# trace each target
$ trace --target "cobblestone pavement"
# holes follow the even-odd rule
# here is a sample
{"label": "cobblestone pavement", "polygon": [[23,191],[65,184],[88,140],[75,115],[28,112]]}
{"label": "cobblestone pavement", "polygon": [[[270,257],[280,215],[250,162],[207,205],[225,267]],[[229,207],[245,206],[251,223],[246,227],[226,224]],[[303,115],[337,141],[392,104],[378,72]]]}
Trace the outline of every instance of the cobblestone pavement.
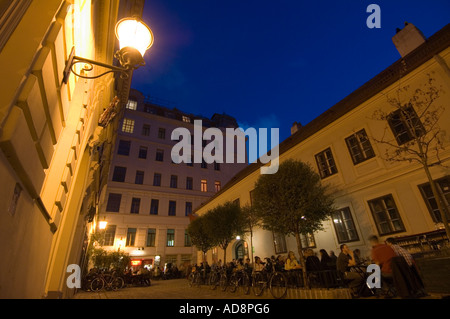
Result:
{"label": "cobblestone pavement", "polygon": [[152,281],[152,285],[149,287],[129,287],[116,291],[104,291],[96,293],[92,292],[80,291],[74,296],[74,299],[274,299],[270,296],[266,296],[256,297],[252,292],[248,295],[236,292],[237,293],[223,292],[220,289],[212,290],[206,287],[199,288],[197,287],[189,287],[187,279],[177,279],[175,280],[164,280]]}
{"label": "cobblestone pavement", "polygon": [[[252,299],[256,300],[273,299],[269,292],[265,291],[264,296],[255,296],[252,291],[247,296],[240,291],[233,293],[227,291],[223,293],[220,289],[212,290],[205,286],[199,287],[189,287],[187,279],[178,279],[176,280],[164,280],[152,281],[152,285],[149,287],[129,287],[116,291],[104,291],[96,293],[92,292],[80,291],[74,296],[74,299],[224,299],[222,300],[230,299],[247,300]],[[430,296],[421,299],[440,299],[445,295],[439,294],[430,294]],[[374,297],[370,298],[360,298],[363,299],[374,299]],[[291,299],[297,299],[295,297]]]}

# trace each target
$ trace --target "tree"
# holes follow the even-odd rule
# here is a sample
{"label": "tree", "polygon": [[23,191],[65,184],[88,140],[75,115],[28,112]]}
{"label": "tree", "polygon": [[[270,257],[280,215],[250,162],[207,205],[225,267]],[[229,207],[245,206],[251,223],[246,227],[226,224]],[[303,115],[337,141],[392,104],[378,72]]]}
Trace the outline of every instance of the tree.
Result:
{"label": "tree", "polygon": [[249,233],[250,237],[250,258],[253,262],[253,235],[254,229],[260,226],[261,225],[261,221],[259,216],[256,211],[253,207],[249,205],[245,205],[245,206],[241,208],[242,215],[244,226],[244,233]]}
{"label": "tree", "polygon": [[245,229],[240,207],[238,204],[231,202],[226,202],[225,204],[219,205],[205,214],[208,226],[207,228],[213,240],[215,246],[218,246],[224,250],[224,266],[226,263],[226,250],[229,244],[239,235],[243,233]]}
{"label": "tree", "polygon": [[318,174],[314,172],[309,165],[299,161],[287,160],[280,165],[277,173],[270,175],[261,175],[257,181],[253,192],[254,204],[254,208],[261,219],[263,228],[275,232],[295,236],[297,243],[298,252],[303,271],[304,282],[307,283],[305,260],[303,256],[301,238],[301,234],[306,235],[323,229],[322,222],[330,217],[332,212],[335,210],[333,206],[334,201],[327,191],[327,188],[322,185]]}
{"label": "tree", "polygon": [[207,229],[208,225],[206,219],[209,218],[205,215],[198,217],[192,220],[187,229],[187,231],[191,239],[193,245],[196,246],[199,250],[203,252],[203,256],[202,258],[205,262],[205,256],[207,251],[214,247],[213,239],[210,234],[212,233]]}
{"label": "tree", "polygon": [[[404,86],[397,89],[395,97],[387,96],[387,101],[395,110],[387,112],[380,109],[376,110],[372,116],[373,120],[384,121],[386,124],[382,138],[371,137],[375,142],[386,147],[385,152],[382,156],[386,161],[395,162],[402,162],[417,163],[421,165],[426,175],[437,204],[441,221],[443,222],[446,232],[448,238],[450,238],[450,230],[448,222],[450,216],[448,208],[442,195],[438,190],[436,184],[431,175],[430,168],[433,166],[442,164],[439,156],[439,152],[444,149],[443,140],[445,133],[439,126],[439,121],[445,109],[442,105],[437,105],[439,99],[443,91],[441,86],[437,86],[434,79],[431,74],[427,74],[427,80],[421,86],[416,88],[411,94],[411,86]],[[393,135],[387,133],[390,127]]]}

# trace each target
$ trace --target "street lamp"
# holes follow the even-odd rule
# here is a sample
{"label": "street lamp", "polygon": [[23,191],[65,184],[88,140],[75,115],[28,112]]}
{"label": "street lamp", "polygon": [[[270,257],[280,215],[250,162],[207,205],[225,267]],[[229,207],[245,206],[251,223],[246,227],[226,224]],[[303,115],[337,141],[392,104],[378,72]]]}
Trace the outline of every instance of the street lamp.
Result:
{"label": "street lamp", "polygon": [[106,220],[104,221],[100,221],[99,224],[99,229],[101,230],[105,230],[107,226],[108,222]]}
{"label": "street lamp", "polygon": [[[117,72],[121,73],[122,78],[129,78],[129,71],[136,69],[146,64],[143,57],[148,49],[153,45],[154,37],[150,28],[138,17],[131,18],[124,18],[117,23],[115,29],[116,36],[119,41],[120,49],[116,52],[114,56],[119,62],[121,66],[115,66],[76,56],[74,47],[72,50],[66,65],[64,72],[64,77],[63,82],[67,84],[69,78],[70,72],[74,73],[76,76],[87,79],[95,79],[110,73]],[[84,63],[82,71],[88,72],[93,70],[93,65],[95,65],[110,69],[110,70],[99,75],[95,76],[88,76],[77,73],[73,67],[79,63]]]}

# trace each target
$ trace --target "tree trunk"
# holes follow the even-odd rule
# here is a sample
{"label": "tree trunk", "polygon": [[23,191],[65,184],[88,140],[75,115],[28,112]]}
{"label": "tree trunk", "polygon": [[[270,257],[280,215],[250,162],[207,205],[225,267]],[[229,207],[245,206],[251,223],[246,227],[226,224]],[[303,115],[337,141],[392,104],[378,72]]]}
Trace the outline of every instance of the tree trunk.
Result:
{"label": "tree trunk", "polygon": [[309,284],[307,279],[306,266],[306,265],[303,254],[301,241],[300,234],[299,232],[296,232],[295,236],[296,238],[298,250],[299,257],[302,268],[302,270],[304,286],[309,288]]}
{"label": "tree trunk", "polygon": [[450,229],[448,221],[449,212],[440,193],[437,188],[435,182],[432,178],[428,165],[424,162],[423,166],[426,174],[429,181],[432,192],[435,198],[436,202],[438,206],[440,216],[445,228],[446,234],[449,241],[450,241]]}
{"label": "tree trunk", "polygon": [[253,233],[251,229],[250,234],[250,251],[249,255],[250,257],[250,261],[253,265],[254,260],[253,262]]}
{"label": "tree trunk", "polygon": [[222,244],[222,248],[224,252],[224,256],[223,265],[226,266],[226,250],[228,246],[228,243],[223,245]]}

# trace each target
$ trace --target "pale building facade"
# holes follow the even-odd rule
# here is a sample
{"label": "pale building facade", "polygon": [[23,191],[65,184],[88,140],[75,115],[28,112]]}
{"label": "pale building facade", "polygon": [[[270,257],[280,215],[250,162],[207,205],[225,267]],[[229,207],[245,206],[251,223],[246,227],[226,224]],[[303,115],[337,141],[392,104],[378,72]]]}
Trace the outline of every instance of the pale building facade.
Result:
{"label": "pale building facade", "polygon": [[[107,222],[103,247],[108,250],[120,250],[128,253],[132,259],[132,264],[136,266],[163,266],[168,262],[179,266],[185,262],[191,263],[196,255],[196,249],[192,246],[186,230],[190,220],[189,215],[216,193],[239,171],[245,167],[246,163],[183,163],[176,164],[172,161],[171,154],[172,148],[180,141],[171,139],[172,133],[176,128],[186,128],[192,134],[190,146],[193,156],[194,128],[194,120],[202,120],[201,134],[208,128],[218,128],[226,137],[226,128],[236,129],[238,125],[235,119],[225,114],[216,114],[210,119],[182,112],[174,108],[160,106],[144,97],[140,92],[132,89],[128,104],[120,124],[109,174],[106,192],[100,207],[100,220]],[[237,142],[232,152],[237,152]],[[203,150],[206,140],[200,146]]]}
{"label": "pale building facade", "polygon": [[[0,298],[56,298],[69,297],[75,292],[66,285],[67,266],[71,264],[80,265],[89,231],[95,223],[96,199],[101,190],[98,178],[99,172],[106,167],[99,150],[107,157],[109,144],[103,142],[112,140],[117,122],[103,127],[98,125],[100,116],[116,96],[126,101],[128,82],[116,83],[115,77],[111,74],[95,80],[87,80],[71,75],[66,83],[63,78],[66,62],[73,48],[78,56],[112,65],[116,44],[114,27],[119,17],[142,14],[144,1],[55,0],[37,1],[22,1],[10,0],[2,2],[0,37],[0,67],[2,71],[0,102],[0,175],[2,180],[0,206],[0,236],[2,243],[0,250]],[[90,75],[102,73],[95,68]],[[125,88],[119,92],[115,88]]]}
{"label": "pale building facade", "polygon": [[[399,87],[410,86],[410,94],[423,85],[428,79],[427,74],[431,74],[444,91],[434,105],[445,107],[439,121],[445,149],[440,151],[439,158],[431,151],[430,162],[435,163],[440,160],[442,164],[431,167],[431,173],[448,205],[450,200],[450,143],[448,129],[450,125],[450,26],[448,25],[425,41],[419,41],[415,49],[408,48],[406,55],[340,102],[311,122],[304,126],[294,123],[291,137],[280,144],[280,163],[289,158],[309,163],[322,178],[322,182],[334,189],[336,211],[331,218],[323,223],[324,230],[303,238],[303,247],[311,247],[317,254],[319,249],[333,250],[337,255],[341,244],[345,243],[352,249],[360,249],[363,256],[370,256],[370,248],[367,240],[370,235],[377,235],[383,240],[388,237],[396,237],[427,233],[442,229],[442,222],[436,215],[436,207],[425,172],[420,164],[404,162],[391,162],[384,159],[386,146],[373,141],[384,136],[395,142],[394,131],[387,121],[374,120],[374,111],[394,112],[395,108],[387,102],[387,96],[396,96]],[[253,164],[239,173],[224,189],[196,212],[200,216],[219,204],[239,199],[241,205],[251,204],[251,193],[260,174],[259,165]],[[298,257],[295,237],[287,237],[260,229],[253,236],[253,254],[263,258],[294,251]],[[238,258],[240,247],[249,245],[249,237],[244,237],[230,245],[227,252],[228,259]],[[209,261],[224,257],[220,248],[207,253]],[[400,130],[395,133],[398,138],[407,132]],[[417,246],[406,247],[414,252]],[[406,101],[411,96],[402,96]]]}

